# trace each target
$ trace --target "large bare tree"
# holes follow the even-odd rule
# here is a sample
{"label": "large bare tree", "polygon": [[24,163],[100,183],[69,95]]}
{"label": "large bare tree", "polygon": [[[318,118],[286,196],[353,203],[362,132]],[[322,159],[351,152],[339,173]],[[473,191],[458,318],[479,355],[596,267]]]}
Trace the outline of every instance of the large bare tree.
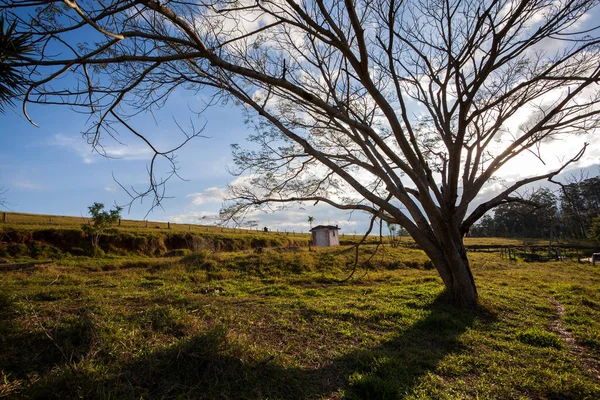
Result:
{"label": "large bare tree", "polygon": [[[35,81],[23,103],[60,103],[87,110],[95,116],[88,132],[94,145],[105,135],[127,130],[145,138],[135,127],[135,114],[160,107],[174,90],[213,90],[215,101],[231,101],[244,107],[257,131],[249,138],[258,144],[252,152],[234,146],[237,165],[246,178],[232,188],[235,198],[226,211],[240,214],[253,207],[276,207],[297,202],[323,202],[343,210],[359,210],[390,223],[401,225],[431,258],[449,292],[465,306],[476,305],[477,293],[462,238],[476,220],[499,204],[519,200],[511,194],[529,183],[551,178],[581,157],[585,149],[565,156],[563,165],[545,173],[514,182],[486,202],[475,204],[480,192],[502,167],[529,151],[543,159],[545,142],[566,135],[593,134],[598,127],[600,66],[598,22],[585,17],[598,5],[597,0],[356,0],[334,1],[313,0],[159,1],[31,1],[0,1],[9,19],[18,21],[19,30],[32,32],[38,53],[21,64]],[[515,127],[516,112],[528,111],[528,119]],[[158,157],[172,157],[172,152],[158,150],[148,141]],[[152,177],[151,190],[163,182]],[[74,79],[56,80],[66,74],[73,74]]]}

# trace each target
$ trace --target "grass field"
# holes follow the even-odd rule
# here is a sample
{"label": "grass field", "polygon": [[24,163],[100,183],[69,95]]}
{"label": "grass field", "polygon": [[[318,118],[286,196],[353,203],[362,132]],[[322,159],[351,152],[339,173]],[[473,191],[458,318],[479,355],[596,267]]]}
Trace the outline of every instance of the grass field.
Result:
{"label": "grass field", "polygon": [[410,249],[391,249],[373,259],[369,270],[358,269],[352,280],[340,282],[348,274],[349,255],[332,249],[313,252],[302,249],[290,252],[195,253],[179,259],[118,257],[99,259],[73,258],[49,265],[0,273],[0,397],[27,398],[136,398],[296,399],[311,398],[388,399],[600,399],[600,272],[589,265],[570,262],[525,263],[502,260],[497,254],[469,253],[482,300],[478,311],[465,314],[444,302],[442,283],[422,252]]}

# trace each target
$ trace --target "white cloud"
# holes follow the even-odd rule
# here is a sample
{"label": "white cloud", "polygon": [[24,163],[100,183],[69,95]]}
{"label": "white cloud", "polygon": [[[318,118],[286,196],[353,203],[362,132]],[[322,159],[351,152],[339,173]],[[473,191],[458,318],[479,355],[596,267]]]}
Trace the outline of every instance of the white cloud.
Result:
{"label": "white cloud", "polygon": [[341,229],[342,233],[351,234],[355,231],[359,233],[363,232],[366,228],[368,216],[362,212],[349,213],[348,211],[340,210],[325,204],[319,204],[314,207],[312,204],[301,207],[295,204],[288,209],[281,210],[274,212],[266,212],[258,210],[250,210],[245,216],[244,221],[256,221],[259,228],[267,227],[270,231],[289,232],[300,232],[307,233],[311,227],[308,221],[308,216],[315,217],[312,226],[323,225],[338,225]]}
{"label": "white cloud", "polygon": [[94,151],[91,145],[82,138],[63,134],[56,134],[51,143],[52,145],[73,150],[81,157],[84,163],[89,164],[99,160],[103,156],[111,158],[126,160],[139,160],[148,159],[152,153],[151,149],[146,146],[131,146],[116,143],[112,144],[102,144],[102,147],[97,148],[98,151]]}
{"label": "white cloud", "polygon": [[195,224],[210,225],[214,223],[219,216],[219,212],[203,211],[197,212],[190,212],[182,214],[174,215],[166,217],[168,221],[176,223],[184,223]]}
{"label": "white cloud", "polygon": [[105,186],[104,189],[105,191],[110,192],[117,192],[117,188],[116,188],[113,186]]}
{"label": "white cloud", "polygon": [[[250,209],[244,216],[244,221],[256,221],[260,229],[266,227],[271,231],[303,232],[308,233],[310,226],[307,216],[314,216],[313,226],[320,225],[337,225],[347,234],[364,232],[368,223],[368,216],[360,212],[350,213],[344,210],[339,210],[323,203],[315,205],[311,202],[302,206],[295,204],[286,209],[270,212],[260,210]],[[219,207],[228,194],[227,188],[221,187],[210,187],[200,192],[189,194],[185,197],[192,197],[192,206],[202,206],[206,210],[185,212],[180,214],[167,217],[169,221],[179,223],[191,223],[209,225],[219,221]],[[239,176],[230,184],[247,184],[251,176]]]}
{"label": "white cloud", "polygon": [[33,183],[26,179],[22,179],[24,180],[17,180],[13,181],[13,186],[14,186],[21,189],[32,190],[42,190],[43,186],[36,184]]}
{"label": "white cloud", "polygon": [[201,192],[191,193],[185,196],[193,198],[192,203],[193,205],[198,206],[205,203],[211,203],[222,202],[226,196],[227,192],[226,189],[215,187],[210,187]]}

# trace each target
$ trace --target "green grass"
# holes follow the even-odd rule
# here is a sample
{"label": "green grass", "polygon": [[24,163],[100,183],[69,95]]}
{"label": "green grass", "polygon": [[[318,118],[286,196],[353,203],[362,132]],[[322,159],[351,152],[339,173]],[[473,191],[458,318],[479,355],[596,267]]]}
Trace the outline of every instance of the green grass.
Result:
{"label": "green grass", "polygon": [[[493,254],[473,253],[471,257],[482,303],[475,312],[464,313],[445,302],[442,283],[434,270],[423,269],[427,258],[417,249],[389,249],[373,258],[367,270],[358,269],[353,280],[340,283],[348,274],[352,255],[335,249],[313,252],[303,249],[285,252],[200,253],[177,258],[74,258],[52,265],[21,271],[3,272],[0,276],[0,396],[19,398],[218,398],[277,399],[312,398],[387,399],[518,399],[600,399],[600,384],[549,328],[556,317],[553,298],[565,306],[563,323],[593,359],[600,361],[600,270],[570,262],[526,263],[505,261]],[[373,248],[362,249],[365,257]]]}

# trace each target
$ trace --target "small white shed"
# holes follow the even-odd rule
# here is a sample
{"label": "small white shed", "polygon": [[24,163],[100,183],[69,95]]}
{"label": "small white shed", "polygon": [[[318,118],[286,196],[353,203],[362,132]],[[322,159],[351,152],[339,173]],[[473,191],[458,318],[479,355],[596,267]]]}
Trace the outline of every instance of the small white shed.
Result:
{"label": "small white shed", "polygon": [[312,244],[317,247],[339,246],[340,244],[338,231],[341,229],[337,226],[323,225],[318,225],[310,230],[312,234]]}

